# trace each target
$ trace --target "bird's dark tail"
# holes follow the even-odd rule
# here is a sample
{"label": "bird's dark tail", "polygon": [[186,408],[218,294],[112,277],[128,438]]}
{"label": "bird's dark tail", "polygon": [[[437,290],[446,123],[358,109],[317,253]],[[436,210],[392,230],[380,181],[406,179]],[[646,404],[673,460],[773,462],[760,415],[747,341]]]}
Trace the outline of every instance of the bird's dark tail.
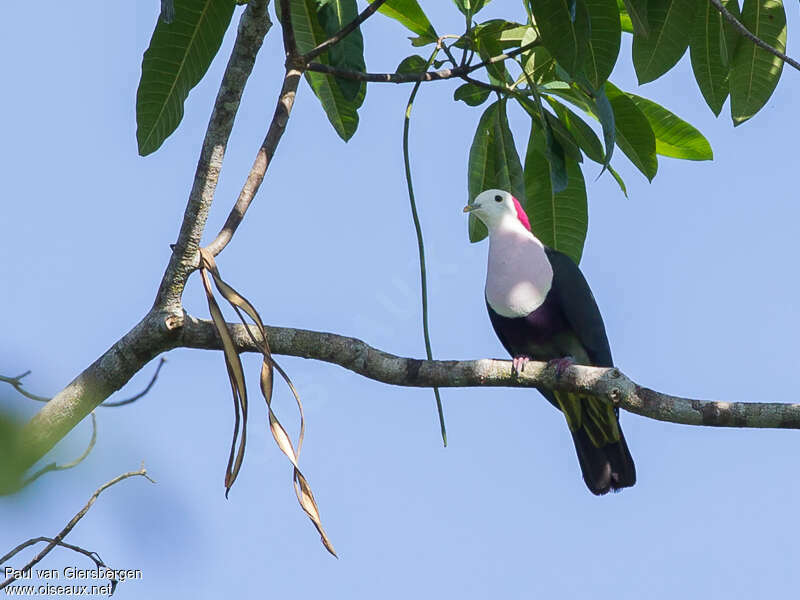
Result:
{"label": "bird's dark tail", "polygon": [[618,442],[609,443],[600,447],[594,445],[585,429],[581,428],[572,433],[584,481],[591,492],[596,495],[601,495],[627,487],[634,486],[636,479],[636,474],[634,462],[620,427],[620,438]]}

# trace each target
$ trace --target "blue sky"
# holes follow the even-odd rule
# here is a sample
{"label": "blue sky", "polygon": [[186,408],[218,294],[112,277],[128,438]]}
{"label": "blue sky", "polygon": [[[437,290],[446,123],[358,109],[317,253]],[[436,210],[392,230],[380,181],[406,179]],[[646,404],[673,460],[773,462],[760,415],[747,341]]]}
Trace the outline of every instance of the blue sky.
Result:
{"label": "blue sky", "polygon": [[[531,389],[443,389],[450,445],[442,449],[431,390],[390,388],[331,365],[282,357],[304,400],[308,431],[301,461],[341,560],[330,558],[293,497],[290,469],[266,430],[266,416],[253,401],[246,462],[228,501],[224,497],[223,477],[232,427],[230,392],[221,355],[208,351],[173,350],[154,390],[132,407],[98,410],[98,446],[78,469],[46,476],[18,497],[0,499],[0,550],[60,530],[99,484],[144,462],[158,485],[131,479],[108,491],[67,540],[97,551],[112,568],[142,568],[143,580],[119,584],[118,598],[317,596],[343,598],[463,597],[730,598],[787,597],[797,589],[797,432],[682,427],[623,413],[622,422],[640,475],[635,488],[597,499],[585,489],[563,417]],[[180,222],[213,98],[232,42],[230,34],[204,81],[190,95],[183,124],[158,152],[144,159],[136,155],[134,107],[140,64],[159,8],[153,2],[50,4],[34,19],[20,2],[6,6],[8,29],[0,41],[7,84],[0,103],[5,143],[0,148],[6,198],[3,209],[0,374],[11,375],[31,369],[28,388],[41,394],[55,393],[139,320],[151,304]],[[639,383],[672,394],[731,401],[796,401],[798,319],[796,147],[797,72],[788,69],[768,106],[736,131],[725,114],[716,120],[701,100],[686,56],[666,78],[637,87],[627,37],[613,80],[621,87],[658,101],[705,132],[714,149],[715,162],[661,161],[651,185],[619,154],[616,164],[628,183],[629,199],[593,164],[588,164],[590,228],[582,265],[603,313],[617,366]],[[402,173],[401,132],[409,86],[371,85],[357,134],[347,145],[337,138],[309,87],[302,84],[288,130],[247,219],[218,262],[225,278],[252,300],[270,324],[340,332],[399,355],[422,357],[416,247]],[[427,246],[433,350],[441,358],[504,357],[483,307],[486,243],[470,245],[466,237],[466,161],[480,110],[450,101],[457,82],[425,84],[417,99],[411,136],[414,177]],[[269,33],[244,97],[208,227],[208,241],[217,232],[236,196],[271,117],[283,67],[278,28]],[[410,51],[402,27],[378,15],[366,27],[367,66],[371,71],[391,71]],[[450,3],[424,2],[439,32],[460,31],[461,19]],[[53,453],[65,460],[80,452],[91,431],[84,422]],[[198,317],[208,314],[199,280],[193,276],[185,295],[186,308]],[[1,405],[27,419],[39,407],[9,392],[0,396]],[[42,566],[92,565],[81,557],[55,550]],[[285,424],[295,418],[289,393],[279,386],[276,406]],[[484,13],[489,16],[522,13],[520,3],[495,1]],[[521,152],[529,131],[523,114],[510,115]],[[140,373],[118,397],[143,388],[155,364]],[[255,393],[258,359],[244,359]],[[795,6],[788,6],[790,29],[799,27]],[[789,55],[800,53],[790,37]]]}

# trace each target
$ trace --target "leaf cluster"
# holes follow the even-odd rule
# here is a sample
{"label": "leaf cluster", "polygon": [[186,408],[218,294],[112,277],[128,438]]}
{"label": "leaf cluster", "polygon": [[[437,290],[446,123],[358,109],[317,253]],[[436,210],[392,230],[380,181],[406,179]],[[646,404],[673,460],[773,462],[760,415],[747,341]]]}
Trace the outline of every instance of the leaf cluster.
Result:
{"label": "leaf cluster", "polygon": [[[580,260],[588,222],[586,186],[582,172],[585,157],[601,166],[601,173],[609,172],[626,194],[625,184],[610,162],[617,147],[649,181],[658,173],[658,156],[709,161],[713,156],[709,143],[697,129],[654,101],[619,89],[608,80],[618,59],[623,34],[633,35],[632,60],[640,84],[654,80],[671,70],[688,49],[697,86],[710,109],[718,116],[728,96],[733,124],[742,124],[766,104],[780,77],[783,61],[739,35],[712,3],[689,0],[522,0],[517,18],[478,20],[489,0],[452,0],[465,21],[463,33],[440,37],[417,0],[385,0],[377,10],[402,24],[415,35],[409,41],[415,47],[437,44],[431,64],[436,70],[447,64],[452,73],[438,78],[461,78],[453,99],[478,108],[496,96],[480,114],[469,157],[468,198],[491,187],[511,190],[525,206],[537,235],[546,243]],[[172,22],[158,21],[144,58],[137,100],[137,138],[142,156],[154,152],[179,125],[187,95],[205,74],[232,20],[236,0],[175,0]],[[330,72],[305,71],[305,77],[338,135],[346,141],[358,130],[358,111],[366,98],[365,48],[360,26],[315,58]],[[308,53],[358,16],[356,0],[291,0],[289,4],[298,53]],[[786,44],[786,18],[781,0],[725,0],[722,5],[758,37],[783,52]],[[508,119],[508,102],[518,104],[530,118],[524,162],[518,155]],[[415,54],[401,61],[395,74],[426,74],[428,61]],[[485,237],[484,227],[472,218],[468,227],[471,241]]]}

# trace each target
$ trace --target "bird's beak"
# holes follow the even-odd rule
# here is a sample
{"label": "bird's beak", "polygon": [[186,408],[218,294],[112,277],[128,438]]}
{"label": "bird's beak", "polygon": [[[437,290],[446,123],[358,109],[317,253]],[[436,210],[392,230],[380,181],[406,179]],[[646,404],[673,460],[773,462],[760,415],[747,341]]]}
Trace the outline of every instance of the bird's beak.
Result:
{"label": "bird's beak", "polygon": [[481,205],[478,203],[474,203],[468,205],[463,208],[463,213],[468,213],[476,210],[481,208]]}

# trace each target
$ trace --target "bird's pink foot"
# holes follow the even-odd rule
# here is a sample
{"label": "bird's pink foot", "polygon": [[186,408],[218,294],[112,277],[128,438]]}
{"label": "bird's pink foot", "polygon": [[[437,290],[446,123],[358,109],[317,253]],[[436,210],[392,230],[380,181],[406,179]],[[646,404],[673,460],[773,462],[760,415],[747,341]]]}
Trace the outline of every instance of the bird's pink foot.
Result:
{"label": "bird's pink foot", "polygon": [[560,378],[567,369],[574,364],[574,358],[570,356],[566,356],[561,358],[555,359],[548,361],[548,367],[554,368],[556,373],[556,377]]}
{"label": "bird's pink foot", "polygon": [[512,358],[512,374],[517,376],[524,371],[525,366],[530,360],[530,358],[526,356],[518,356]]}

